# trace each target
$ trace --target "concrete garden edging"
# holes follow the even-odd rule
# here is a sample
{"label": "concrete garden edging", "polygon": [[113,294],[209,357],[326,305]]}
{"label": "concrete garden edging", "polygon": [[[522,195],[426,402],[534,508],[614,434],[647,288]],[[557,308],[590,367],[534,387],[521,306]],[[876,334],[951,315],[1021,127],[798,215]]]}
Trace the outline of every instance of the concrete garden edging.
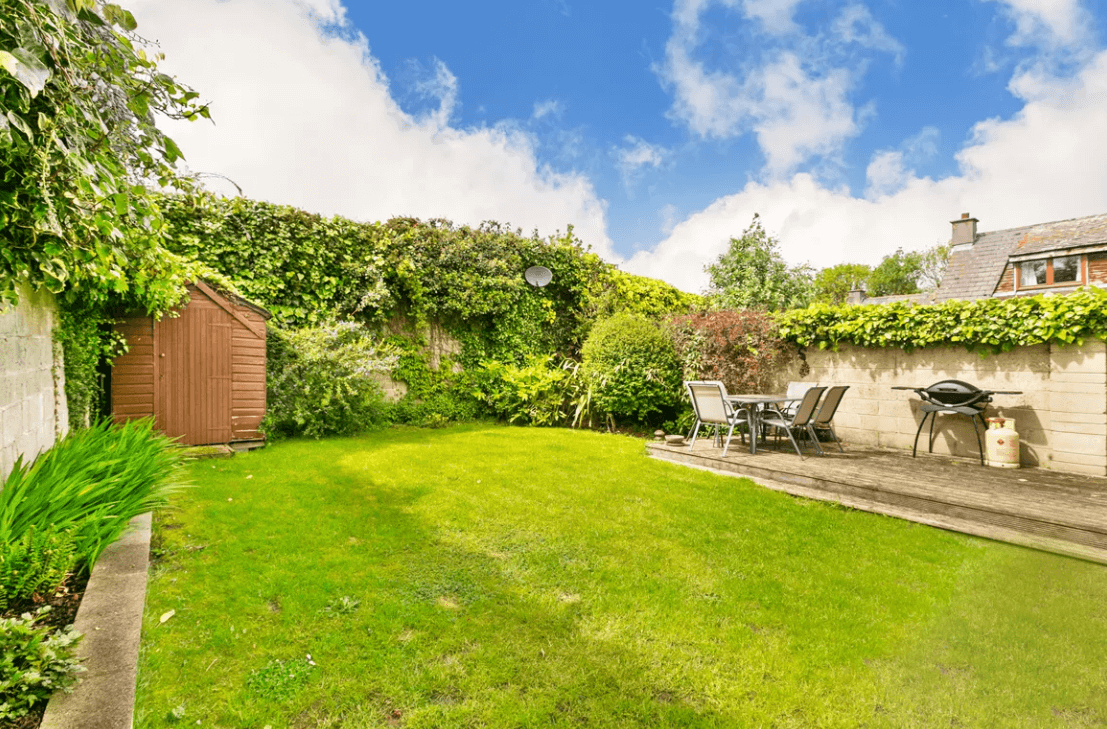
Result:
{"label": "concrete garden edging", "polygon": [[93,569],[74,624],[84,637],[77,648],[87,670],[71,694],[59,693],[50,699],[40,729],[132,729],[139,650],[149,562],[151,533],[151,513],[135,516],[122,537],[106,549]]}

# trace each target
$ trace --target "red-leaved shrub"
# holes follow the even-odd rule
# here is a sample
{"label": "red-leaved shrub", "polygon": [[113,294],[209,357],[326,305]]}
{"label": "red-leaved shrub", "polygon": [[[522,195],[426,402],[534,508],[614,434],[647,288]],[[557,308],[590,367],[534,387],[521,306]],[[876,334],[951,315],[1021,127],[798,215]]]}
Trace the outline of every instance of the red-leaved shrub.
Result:
{"label": "red-leaved shrub", "polygon": [[730,393],[768,393],[776,383],[778,371],[789,363],[794,354],[794,347],[790,346],[777,335],[777,328],[772,318],[764,312],[741,310],[673,317],[669,322],[671,335],[681,360],[686,380],[718,380],[723,382]]}

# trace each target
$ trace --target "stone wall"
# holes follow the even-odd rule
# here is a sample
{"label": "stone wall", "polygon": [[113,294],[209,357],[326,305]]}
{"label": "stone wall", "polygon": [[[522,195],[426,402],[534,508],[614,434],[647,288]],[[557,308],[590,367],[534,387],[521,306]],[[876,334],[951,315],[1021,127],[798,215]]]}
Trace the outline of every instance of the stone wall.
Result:
{"label": "stone wall", "polygon": [[[446,329],[436,322],[430,322],[419,328],[406,318],[397,317],[386,323],[386,329],[389,333],[412,337],[421,336],[425,338],[430,367],[436,370],[440,368],[443,359],[456,357],[461,351],[461,343],[446,331]],[[409,392],[406,382],[394,379],[383,372],[375,377],[382,390],[387,401],[395,402],[403,398]],[[453,368],[455,372],[460,371],[460,366],[455,361]]]}
{"label": "stone wall", "polygon": [[[962,380],[988,390],[1020,390],[1022,395],[996,395],[985,417],[1002,416],[1013,418],[1020,437],[1021,463],[1077,473],[1107,476],[1107,348],[1102,340],[1092,340],[1081,346],[1040,345],[984,357],[961,348],[928,348],[910,353],[891,349],[869,349],[843,345],[839,351],[807,351],[806,358],[811,372],[800,378],[797,365],[779,383],[781,389],[788,380],[814,381],[822,385],[850,385],[834,421],[840,438],[849,443],[910,450],[923,416],[916,393],[890,389],[898,385],[925,387],[945,378]],[[934,452],[978,458],[977,441],[968,418],[957,415],[939,415],[935,426]],[[919,438],[919,449],[926,452],[928,425]]]}
{"label": "stone wall", "polygon": [[64,392],[64,376],[60,351],[53,343],[52,330],[56,322],[56,309],[53,297],[45,292],[36,293],[25,287],[19,289],[19,303],[14,306],[0,304],[0,478],[6,477],[21,454],[25,462],[32,460],[38,453],[50,447],[68,428],[68,414]]}

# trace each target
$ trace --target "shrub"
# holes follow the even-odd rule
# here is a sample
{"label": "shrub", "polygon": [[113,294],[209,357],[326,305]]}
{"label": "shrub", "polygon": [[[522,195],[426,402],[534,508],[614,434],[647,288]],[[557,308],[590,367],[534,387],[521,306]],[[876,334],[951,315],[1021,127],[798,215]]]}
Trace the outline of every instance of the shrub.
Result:
{"label": "shrub", "polygon": [[12,540],[0,542],[0,613],[11,604],[27,600],[36,594],[48,595],[54,592],[72,568],[76,559],[74,539],[69,531],[60,531],[52,525],[40,529],[32,525],[23,535]]}
{"label": "shrub", "polygon": [[773,387],[776,373],[792,356],[792,350],[780,336],[773,318],[765,313],[753,311],[721,311],[703,315],[694,315],[674,318],[670,323],[671,336],[682,363],[684,378],[688,380],[706,379],[723,381],[729,392],[765,392]]}
{"label": "shrub", "polygon": [[270,435],[304,435],[318,438],[329,435],[350,435],[386,423],[389,412],[379,381],[395,363],[395,355],[364,326],[352,321],[291,331],[272,327],[267,369],[268,387],[267,415],[262,427]]}
{"label": "shrub", "polygon": [[36,704],[47,701],[56,690],[69,690],[76,681],[76,674],[84,670],[74,655],[77,644],[82,636],[71,627],[54,631],[37,623],[51,610],[47,605],[33,614],[27,613],[15,618],[0,618],[0,720],[16,720],[26,715]]}
{"label": "shrub", "polygon": [[164,506],[169,496],[180,486],[177,480],[180,455],[169,439],[154,432],[151,419],[142,419],[118,426],[105,421],[83,430],[72,431],[28,466],[18,460],[0,493],[0,542],[9,542],[22,537],[32,528],[53,525],[59,530],[72,530],[77,561],[91,566],[103,550],[120,536],[134,516]]}
{"label": "shrub", "polygon": [[558,366],[553,363],[554,357],[532,357],[522,366],[493,361],[487,361],[482,364],[481,395],[495,415],[512,423],[519,422],[543,426],[558,425],[567,419],[571,384],[576,374],[576,368],[570,361]]}
{"label": "shrub", "polygon": [[582,350],[582,377],[591,391],[591,402],[602,411],[615,418],[646,424],[658,422],[672,415],[680,399],[681,365],[671,340],[661,328],[644,318],[624,313],[599,322],[594,327]]}

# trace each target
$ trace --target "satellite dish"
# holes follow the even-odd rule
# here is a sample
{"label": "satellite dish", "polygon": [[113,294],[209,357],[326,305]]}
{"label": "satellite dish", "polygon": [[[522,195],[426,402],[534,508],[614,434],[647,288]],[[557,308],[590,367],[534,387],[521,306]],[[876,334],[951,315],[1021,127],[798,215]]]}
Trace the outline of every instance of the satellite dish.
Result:
{"label": "satellite dish", "polygon": [[552,279],[552,273],[548,268],[541,266],[532,266],[526,270],[524,276],[528,284],[538,288],[543,287],[550,283]]}

